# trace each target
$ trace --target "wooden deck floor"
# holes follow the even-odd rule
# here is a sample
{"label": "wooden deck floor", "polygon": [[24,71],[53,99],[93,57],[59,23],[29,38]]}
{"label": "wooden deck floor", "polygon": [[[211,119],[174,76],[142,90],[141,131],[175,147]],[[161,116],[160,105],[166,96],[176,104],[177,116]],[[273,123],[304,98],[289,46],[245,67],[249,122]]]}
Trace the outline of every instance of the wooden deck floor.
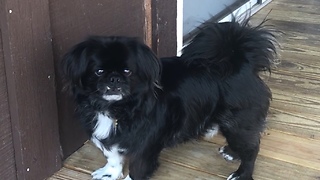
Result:
{"label": "wooden deck floor", "polygon": [[[254,175],[255,180],[320,180],[320,0],[274,0],[252,18],[253,23],[261,22],[270,11],[267,24],[272,25],[278,30],[283,32],[280,36],[280,43],[282,47],[280,60],[281,64],[273,71],[272,75],[265,78],[273,93],[273,99],[268,119],[268,127],[261,141],[261,149],[256,164]],[[219,136],[207,141],[193,142],[179,146],[178,148],[168,149],[161,154],[161,166],[152,179],[159,180],[215,180],[224,179],[239,166],[239,162],[230,163],[225,161],[218,153],[218,147],[225,143],[223,137]],[[89,174],[94,170],[104,165],[105,161],[101,152],[89,143],[83,144],[85,145],[66,160],[62,169],[51,177],[50,180],[84,180],[91,179]]]}

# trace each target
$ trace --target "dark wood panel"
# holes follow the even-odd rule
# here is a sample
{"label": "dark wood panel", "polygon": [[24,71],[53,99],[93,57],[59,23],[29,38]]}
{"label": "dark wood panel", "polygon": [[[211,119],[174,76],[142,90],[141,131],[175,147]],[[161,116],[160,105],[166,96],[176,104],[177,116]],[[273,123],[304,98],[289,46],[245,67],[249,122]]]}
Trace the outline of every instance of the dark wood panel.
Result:
{"label": "dark wood panel", "polygon": [[12,141],[12,131],[10,119],[7,90],[5,71],[3,52],[2,43],[1,32],[1,28],[0,31],[0,101],[0,145],[1,143],[0,150],[0,157],[1,161],[6,163],[0,163],[0,179],[10,179],[15,180],[16,178],[16,171],[15,166],[14,151]]}
{"label": "dark wood panel", "polygon": [[[1,3],[0,18],[3,42],[4,58],[8,91],[10,116],[11,116],[13,141],[18,179],[44,179],[58,170],[61,166],[60,148],[58,128],[58,119],[55,90],[55,79],[51,40],[49,15],[48,11],[48,0],[18,1],[20,0],[3,0]],[[1,159],[2,164],[4,159]]]}
{"label": "dark wood panel", "polygon": [[149,0],[138,0],[134,1],[120,0],[115,1],[109,0],[102,1],[98,0],[93,0],[89,1],[83,0],[71,0],[67,1],[63,0],[50,1],[50,14],[52,30],[54,53],[56,68],[58,73],[57,76],[57,91],[59,114],[60,138],[65,158],[80,147],[87,138],[80,124],[74,117],[74,107],[70,98],[62,90],[63,85],[61,77],[59,75],[59,65],[63,54],[70,48],[77,43],[81,41],[89,35],[103,35],[107,36],[116,35],[138,37],[142,39],[146,38],[150,35],[145,28],[146,24],[146,19],[150,24],[150,19],[145,18],[145,14],[146,10],[151,11],[145,4]]}
{"label": "dark wood panel", "polygon": [[175,56],[177,53],[177,35],[176,31],[177,5],[177,0],[152,0],[152,32],[153,30],[152,48],[158,55],[160,57],[171,56]]}

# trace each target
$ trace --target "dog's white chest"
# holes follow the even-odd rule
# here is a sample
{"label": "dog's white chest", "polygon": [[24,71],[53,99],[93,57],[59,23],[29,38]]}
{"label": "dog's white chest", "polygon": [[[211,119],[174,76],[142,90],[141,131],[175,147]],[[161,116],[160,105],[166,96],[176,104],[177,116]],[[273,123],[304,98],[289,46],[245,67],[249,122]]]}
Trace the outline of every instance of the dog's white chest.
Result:
{"label": "dog's white chest", "polygon": [[94,128],[93,136],[95,136],[98,140],[104,139],[108,137],[114,125],[114,120],[109,117],[108,113],[97,113],[96,118],[97,118],[97,122]]}

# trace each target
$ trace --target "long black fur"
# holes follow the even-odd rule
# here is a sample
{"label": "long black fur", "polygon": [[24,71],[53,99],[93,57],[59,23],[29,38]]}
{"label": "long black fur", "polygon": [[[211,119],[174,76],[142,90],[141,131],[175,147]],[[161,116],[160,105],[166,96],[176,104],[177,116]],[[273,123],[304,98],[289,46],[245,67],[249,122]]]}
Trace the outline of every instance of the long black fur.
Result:
{"label": "long black fur", "polygon": [[[259,77],[259,71],[269,71],[276,56],[276,48],[274,44],[274,36],[261,26],[251,27],[247,21],[240,23],[234,21],[226,23],[207,23],[184,49],[181,57],[171,57],[158,59],[147,46],[133,38],[123,37],[92,37],[77,45],[66,54],[63,60],[64,72],[73,96],[77,104],[77,114],[91,137],[97,121],[95,117],[97,112],[107,111],[111,117],[118,120],[117,129],[112,131],[108,138],[100,140],[107,148],[115,144],[126,150],[125,154],[129,159],[130,177],[135,180],[142,180],[150,178],[158,165],[158,157],[162,149],[203,136],[211,128],[217,124],[228,143],[228,147],[242,160],[239,168],[231,177],[240,180],[252,179],[252,175],[257,154],[259,150],[260,134],[263,130],[271,97],[271,93],[268,87]],[[105,70],[114,71],[128,67],[132,72],[131,77],[123,77],[122,89],[126,89],[122,100],[116,101],[107,101],[103,99],[98,87],[106,83],[105,76],[97,77],[95,71],[100,68]]]}

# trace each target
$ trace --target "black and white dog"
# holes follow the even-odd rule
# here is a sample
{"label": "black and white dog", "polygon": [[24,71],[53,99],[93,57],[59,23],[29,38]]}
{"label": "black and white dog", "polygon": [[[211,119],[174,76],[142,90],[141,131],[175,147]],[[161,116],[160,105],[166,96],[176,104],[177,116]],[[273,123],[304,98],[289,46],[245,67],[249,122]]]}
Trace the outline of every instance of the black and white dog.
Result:
{"label": "black and white dog", "polygon": [[271,92],[265,83],[259,78],[259,71],[269,71],[276,57],[276,48],[273,34],[261,26],[251,28],[247,20],[243,22],[207,23],[184,49],[181,57],[170,57],[158,59],[148,47],[134,38],[124,37],[91,37],[73,47],[65,56],[63,60],[63,69],[73,96],[77,105],[77,115],[84,125],[94,144],[101,149],[108,160],[106,165],[92,173],[93,179],[115,180],[122,177],[124,158],[128,159],[129,165],[129,174],[125,179],[142,180],[149,179],[158,167],[158,158],[163,148],[169,147],[210,134],[220,131],[226,138],[228,145],[220,149],[220,153],[225,157],[231,159],[239,158],[241,162],[240,167],[228,177],[228,180],[251,180],[255,162],[259,149],[260,135],[264,127],[271,96]]}

